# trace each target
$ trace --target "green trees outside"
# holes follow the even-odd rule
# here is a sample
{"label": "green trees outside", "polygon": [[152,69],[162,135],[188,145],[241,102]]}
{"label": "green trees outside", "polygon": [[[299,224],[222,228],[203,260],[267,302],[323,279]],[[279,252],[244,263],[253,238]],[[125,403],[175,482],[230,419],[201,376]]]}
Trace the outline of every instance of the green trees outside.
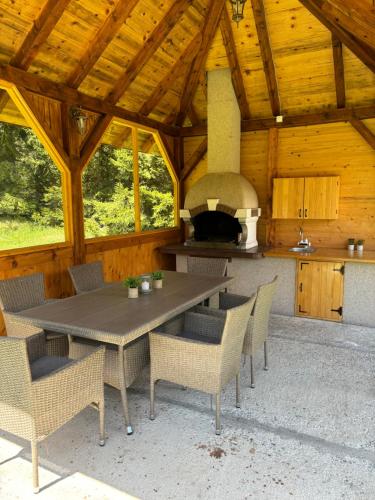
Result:
{"label": "green trees outside", "polygon": [[[0,250],[65,241],[64,228],[61,174],[32,130],[27,128],[0,122]],[[92,237],[127,233],[134,231],[134,197],[132,151],[102,144],[85,170],[83,178],[85,229],[85,237]],[[139,153],[139,160],[142,230],[173,226],[173,185],[164,161],[160,155]]]}

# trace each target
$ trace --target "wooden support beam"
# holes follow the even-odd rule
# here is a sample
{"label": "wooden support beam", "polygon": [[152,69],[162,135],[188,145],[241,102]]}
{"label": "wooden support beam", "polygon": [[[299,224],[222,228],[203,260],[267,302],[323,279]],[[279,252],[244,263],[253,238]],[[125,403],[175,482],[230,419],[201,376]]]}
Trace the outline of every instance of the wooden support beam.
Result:
{"label": "wooden support beam", "polygon": [[342,45],[341,41],[334,35],[332,33],[332,42],[333,56],[335,79],[336,94],[337,106],[339,108],[345,108],[346,101],[345,88],[345,80],[344,67]]}
{"label": "wooden support beam", "polygon": [[162,131],[169,135],[175,136],[179,136],[179,129],[171,125],[165,124],[143,116],[138,113],[130,111],[118,106],[113,105],[108,102],[82,93],[63,84],[56,83],[33,74],[9,66],[0,66],[0,87],[2,79],[19,87],[23,87],[36,94],[51,98],[61,102],[66,102],[70,105],[78,105],[87,110],[102,114],[108,114],[122,119],[136,125],[141,125]]}
{"label": "wooden support beam", "polygon": [[351,124],[359,133],[371,147],[375,150],[375,136],[373,132],[360,120],[356,118],[352,118],[350,121]]}
{"label": "wooden support beam", "polygon": [[121,0],[117,0],[117,3],[106,19],[89,45],[88,49],[83,56],[72,73],[70,75],[67,81],[67,85],[73,88],[78,88],[82,82],[86,77],[99,59],[108,45],[109,45],[127,19],[138,2],[138,0],[129,0],[125,1]]}
{"label": "wooden support beam", "polygon": [[275,222],[272,218],[272,209],[273,187],[273,180],[277,175],[278,150],[279,130],[274,128],[269,129],[267,163],[267,191],[266,226],[266,245],[275,246]]}
{"label": "wooden support beam", "polygon": [[261,54],[268,90],[271,107],[273,115],[276,116],[281,114],[281,108],[277,81],[271,46],[268,31],[266,17],[264,7],[263,0],[251,0],[258,37]]}
{"label": "wooden support beam", "polygon": [[192,171],[204,157],[207,152],[208,142],[207,137],[204,137],[201,142],[186,163],[181,172],[180,178],[182,182]]}
{"label": "wooden support beam", "polygon": [[85,141],[81,148],[80,153],[79,164],[78,168],[82,171],[89,162],[102,138],[102,137],[110,124],[113,117],[110,115],[105,115],[100,118],[98,122],[94,127],[90,134]]}
{"label": "wooden support beam", "polygon": [[333,20],[330,20],[323,12],[319,6],[320,0],[299,0],[305,7],[351,51],[373,72],[375,72],[375,50],[364,44],[344,29]]}
{"label": "wooden support beam", "polygon": [[[314,125],[323,125],[329,123],[333,123],[349,121],[353,118],[364,119],[375,118],[375,105],[355,108],[349,108],[335,109],[318,113],[312,113],[300,115],[285,115],[282,123],[276,123],[275,118],[257,119],[246,120],[241,122],[241,131],[246,132],[260,130],[267,130],[271,128],[287,128]],[[185,137],[202,136],[207,135],[207,122],[195,127],[185,127],[180,129],[180,133],[181,137]]]}
{"label": "wooden support beam", "polygon": [[192,3],[192,0],[177,0],[173,2],[171,7],[144,43],[136,55],[128,65],[124,73],[117,82],[112,90],[107,94],[107,101],[113,104],[117,103],[133,81],[160,46],[172,29],[177,23],[182,16],[188,9]]}
{"label": "wooden support beam", "polygon": [[210,47],[219,23],[222,10],[224,6],[225,0],[211,0],[205,23],[202,30],[202,42],[199,51],[192,64],[186,78],[180,104],[180,109],[176,121],[176,126],[182,126],[193,99],[198,86],[201,73],[204,69]]}
{"label": "wooden support beam", "polygon": [[220,23],[220,28],[232,76],[232,80],[234,89],[241,113],[241,119],[250,119],[251,116],[242,75],[232,31],[232,24],[226,8],[223,7]]}
{"label": "wooden support beam", "polygon": [[70,204],[71,206],[71,216],[73,231],[73,256],[74,264],[81,264],[85,262],[85,244],[84,221],[83,196],[81,172],[79,168],[71,168],[70,174],[71,182]]}

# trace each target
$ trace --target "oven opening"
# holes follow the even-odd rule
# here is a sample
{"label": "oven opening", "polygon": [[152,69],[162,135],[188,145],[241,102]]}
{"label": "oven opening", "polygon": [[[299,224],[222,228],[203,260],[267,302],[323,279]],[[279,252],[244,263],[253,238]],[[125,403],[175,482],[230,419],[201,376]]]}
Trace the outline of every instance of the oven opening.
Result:
{"label": "oven opening", "polygon": [[222,242],[230,242],[238,244],[239,240],[239,234],[242,233],[242,229],[238,219],[224,212],[218,211],[205,211],[192,218],[192,222],[194,227],[194,237],[195,241]]}

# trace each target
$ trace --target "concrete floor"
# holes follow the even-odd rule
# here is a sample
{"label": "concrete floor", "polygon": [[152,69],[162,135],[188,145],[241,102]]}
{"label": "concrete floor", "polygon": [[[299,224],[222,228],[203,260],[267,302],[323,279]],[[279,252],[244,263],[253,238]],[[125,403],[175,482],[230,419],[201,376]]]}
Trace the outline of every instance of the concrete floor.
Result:
{"label": "concrete floor", "polygon": [[242,409],[234,408],[234,383],[226,389],[223,400],[223,435],[214,435],[214,416],[210,409],[209,396],[161,382],[157,387],[157,408],[156,421],[148,420],[148,381],[147,370],[130,391],[130,402],[135,434],[129,437],[125,435],[118,391],[106,388],[106,426],[108,438],[105,448],[97,446],[97,413],[90,407],[41,444],[41,483],[43,488],[38,497],[31,495],[30,451],[26,442],[0,431],[0,498],[81,499],[95,499],[140,498],[145,500],[160,499],[236,499],[277,500],[289,499],[314,500],[375,500],[375,329],[295,318],[273,316],[271,321],[270,354],[270,371],[263,372],[261,352],[256,361],[256,389],[248,388],[248,365],[242,369]]}

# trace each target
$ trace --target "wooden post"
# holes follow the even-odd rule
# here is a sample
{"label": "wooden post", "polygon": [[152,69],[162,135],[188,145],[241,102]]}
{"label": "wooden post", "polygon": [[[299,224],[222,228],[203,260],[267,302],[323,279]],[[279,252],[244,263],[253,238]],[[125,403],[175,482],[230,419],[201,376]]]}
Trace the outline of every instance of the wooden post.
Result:
{"label": "wooden post", "polygon": [[140,233],[141,229],[141,223],[140,202],[139,179],[139,167],[138,134],[138,129],[133,127],[132,132],[133,154],[133,185],[134,195],[135,231]]}
{"label": "wooden post", "polygon": [[71,188],[70,192],[71,198],[70,200],[73,241],[73,258],[75,264],[80,264],[85,262],[85,247],[84,226],[83,205],[82,182],[80,169],[74,166],[71,170]]}
{"label": "wooden post", "polygon": [[266,244],[270,246],[275,246],[275,223],[272,217],[272,205],[273,183],[273,178],[277,176],[278,145],[279,135],[279,130],[276,128],[269,128],[268,146],[267,167],[267,188],[266,229]]}

